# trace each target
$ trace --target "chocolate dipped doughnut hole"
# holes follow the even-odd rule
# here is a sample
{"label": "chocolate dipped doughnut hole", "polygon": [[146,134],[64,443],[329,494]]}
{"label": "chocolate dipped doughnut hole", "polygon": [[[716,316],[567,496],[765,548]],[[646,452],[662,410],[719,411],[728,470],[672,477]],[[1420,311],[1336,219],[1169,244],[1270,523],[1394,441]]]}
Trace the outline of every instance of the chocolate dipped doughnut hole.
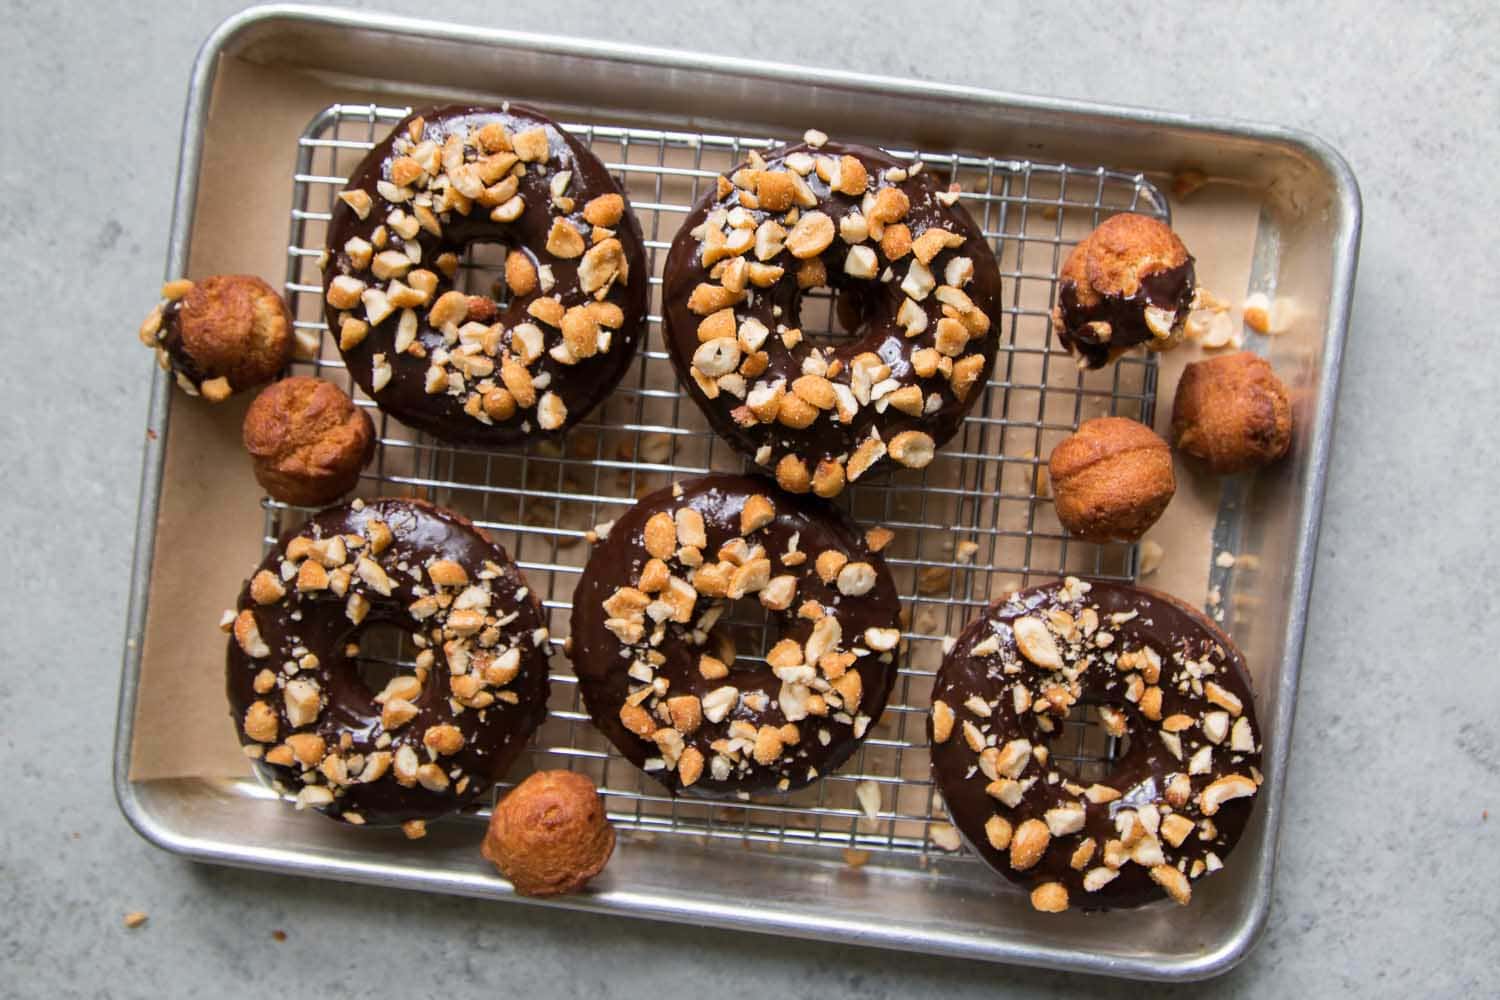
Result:
{"label": "chocolate dipped doughnut hole", "polygon": [[[714,474],[649,494],[613,523],[592,554],[574,594],[570,650],[585,705],[597,726],[628,759],[674,792],[718,798],[771,789],[787,791],[805,786],[844,763],[879,718],[897,673],[901,635],[896,587],[877,549],[887,533],[873,533],[868,541],[840,511],[814,498],[784,493],[765,478]],[[736,649],[730,625],[733,603],[755,601],[767,622],[763,660],[756,649]]]}
{"label": "chocolate dipped doughnut hole", "polygon": [[185,393],[219,403],[236,393],[270,382],[290,362],[295,342],[292,318],[284,298],[260,278],[252,275],[212,275],[197,281],[179,278],[163,285],[161,302],[152,310],[138,331],[143,344],[155,350],[160,367],[173,373],[176,385]]}
{"label": "chocolate dipped doughnut hole", "polygon": [[[831,497],[884,463],[921,469],[956,431],[981,395],[998,346],[1000,277],[989,243],[965,210],[920,164],[903,163],[874,148],[833,143],[818,140],[757,153],[717,182],[682,224],[666,263],[663,303],[668,351],[682,383],[717,432],[775,476],[782,489]],[[801,327],[802,303],[810,290],[833,288],[848,340],[817,344]]]}
{"label": "chocolate dipped doughnut hole", "polygon": [[1166,350],[1181,341],[1195,292],[1194,260],[1172,228],[1152,217],[1123,212],[1104,221],[1071,251],[1059,273],[1058,300],[1052,314],[1053,329],[1063,346],[1079,358],[1080,367],[1101,368],[1132,348],[1143,345],[1153,350]]}
{"label": "chocolate dipped doughnut hole", "polygon": [[[496,108],[453,106],[416,113],[401,121],[355,170],[335,207],[329,228],[324,280],[327,323],[355,380],[382,409],[409,425],[451,442],[497,447],[563,431],[578,422],[612,391],[631,363],[644,329],[648,278],[640,227],[618,184],[591,150],[544,115],[515,104]],[[504,279],[490,294],[470,295],[459,289],[463,256],[472,245],[505,245]]]}
{"label": "chocolate dipped doughnut hole", "polygon": [[[298,805],[356,825],[403,825],[410,836],[420,836],[424,822],[480,800],[516,759],[547,711],[549,637],[540,603],[504,551],[456,514],[418,501],[383,499],[329,508],[284,536],[243,588],[234,614],[228,616],[227,688],[232,718],[246,754],[275,789],[295,797]],[[416,657],[372,690],[360,673],[360,644],[369,630],[382,627],[403,632]]]}
{"label": "chocolate dipped doughnut hole", "polygon": [[[956,826],[979,856],[1003,877],[1029,890],[1035,908],[1046,911],[1132,907],[1165,896],[1187,905],[1197,880],[1221,869],[1249,820],[1260,783],[1261,737],[1244,659],[1229,638],[1200,613],[1166,594],[1122,584],[1072,579],[1017,592],[969,623],[945,658],[935,681],[928,726],[934,777]],[[1125,743],[1122,754],[1095,780],[1082,779],[1054,746],[1072,709],[1093,705],[1108,735]]]}

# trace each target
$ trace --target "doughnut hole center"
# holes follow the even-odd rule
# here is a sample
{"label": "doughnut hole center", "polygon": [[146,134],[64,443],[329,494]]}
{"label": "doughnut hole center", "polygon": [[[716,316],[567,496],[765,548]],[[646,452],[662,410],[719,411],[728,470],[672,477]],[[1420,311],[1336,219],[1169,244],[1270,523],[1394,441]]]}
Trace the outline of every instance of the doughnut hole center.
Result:
{"label": "doughnut hole center", "polygon": [[414,675],[416,671],[415,658],[419,651],[413,642],[410,633],[394,624],[380,622],[368,625],[351,636],[345,641],[358,647],[358,651],[351,658],[356,674],[372,699],[383,691],[393,678],[404,675]]}
{"label": "doughnut hole center", "polygon": [[1052,764],[1063,776],[1083,785],[1104,781],[1113,773],[1130,749],[1130,734],[1114,738],[1107,732],[1100,709],[1122,711],[1122,707],[1102,702],[1078,701],[1052,735],[1050,750]]}
{"label": "doughnut hole center", "polygon": [[704,652],[722,660],[732,671],[750,669],[760,663],[781,637],[781,624],[779,616],[761,605],[756,595],[752,594],[738,599],[721,601],[723,610],[704,648]]}
{"label": "doughnut hole center", "polygon": [[797,323],[803,334],[804,342],[821,347],[845,347],[859,339],[868,318],[870,306],[867,296],[861,295],[849,288],[829,287],[825,286],[806,291],[800,296]]}
{"label": "doughnut hole center", "polygon": [[510,249],[505,243],[476,241],[466,245],[460,259],[459,270],[455,277],[454,287],[467,295],[484,296],[496,302],[502,309],[509,304],[511,297],[505,278],[505,262]]}

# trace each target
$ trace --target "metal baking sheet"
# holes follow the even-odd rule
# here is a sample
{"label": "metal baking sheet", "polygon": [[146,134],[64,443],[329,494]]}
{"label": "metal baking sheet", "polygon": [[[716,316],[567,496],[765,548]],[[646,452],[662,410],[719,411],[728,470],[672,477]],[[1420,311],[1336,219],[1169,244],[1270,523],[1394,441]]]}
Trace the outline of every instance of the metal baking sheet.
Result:
{"label": "metal baking sheet", "polygon": [[[297,142],[295,172],[265,180],[292,187],[286,288],[309,346],[297,367],[341,380],[337,355],[323,343],[314,267],[328,205],[344,174],[410,103],[448,96],[516,97],[540,105],[585,137],[627,187],[659,260],[698,184],[771,136],[797,135],[809,123],[844,121],[840,134],[878,140],[962,181],[970,209],[993,239],[1009,288],[1006,345],[983,407],[930,470],[852,490],[849,501],[862,521],[894,523],[905,544],[892,557],[912,612],[908,656],[892,706],[864,750],[840,773],[798,796],[718,806],[674,802],[612,754],[581,713],[565,658],[554,660],[553,711],[527,766],[574,766],[600,782],[622,846],[599,889],[562,905],[949,954],[1149,978],[1192,979],[1223,971],[1247,953],[1265,920],[1329,429],[1358,231],[1358,192],[1338,156],[1304,135],[921,84],[314,9],[272,8],[231,18],[203,47],[189,97],[167,273],[185,273],[209,114],[230,60],[304,74],[311,92],[379,97],[313,105]],[[1190,911],[1157,905],[1129,917],[1041,919],[972,859],[936,848],[931,830],[944,819],[930,792],[920,719],[942,638],[1007,588],[1069,569],[1131,577],[1135,552],[1068,543],[1054,523],[1035,468],[1055,440],[1088,414],[1118,411],[1150,421],[1158,385],[1154,359],[1129,360],[1103,379],[1081,377],[1045,337],[1045,311],[1062,254],[1103,213],[1129,208],[1166,217],[1169,205],[1156,181],[1189,162],[1259,203],[1252,287],[1296,299],[1305,313],[1300,332],[1267,345],[1279,368],[1293,367],[1301,430],[1289,468],[1224,491],[1213,541],[1287,573],[1213,573],[1221,607],[1255,608],[1236,636],[1256,663],[1268,767],[1262,806],[1224,875],[1204,883]],[[639,489],[737,461],[680,402],[654,326],[637,369],[605,407],[558,449],[527,449],[508,461],[439,445],[380,419],[381,453],[362,491],[415,493],[463,509],[499,537],[547,597],[555,626],[563,625],[588,526],[615,516]],[[510,894],[474,851],[479,817],[441,825],[417,848],[381,834],[360,836],[280,805],[248,776],[133,779],[132,757],[172,393],[163,378],[153,392],[117,743],[116,784],[123,811],[144,835],[165,847],[205,860],[483,896]],[[1108,754],[1081,719],[1072,729],[1074,766],[1087,769]],[[377,51],[417,83],[363,76]],[[269,538],[298,513],[267,502],[259,532]],[[853,790],[867,780],[882,792],[878,816],[864,817]],[[973,562],[955,552],[959,539],[979,543]],[[766,864],[737,864],[746,850],[763,854]],[[503,66],[504,93],[492,91],[495,67]]]}

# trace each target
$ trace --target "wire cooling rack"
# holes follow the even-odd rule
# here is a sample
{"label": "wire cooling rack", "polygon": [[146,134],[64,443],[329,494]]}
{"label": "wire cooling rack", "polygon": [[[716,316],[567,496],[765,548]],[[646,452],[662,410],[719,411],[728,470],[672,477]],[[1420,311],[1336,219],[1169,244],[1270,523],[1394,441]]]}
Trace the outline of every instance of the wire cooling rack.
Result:
{"label": "wire cooling rack", "polygon": [[[961,432],[925,470],[894,470],[853,485],[839,500],[861,524],[890,526],[898,537],[884,553],[903,596],[904,658],[887,711],[846,767],[800,792],[718,804],[671,797],[617,754],[588,720],[567,657],[553,656],[550,717],[535,736],[526,770],[568,767],[588,774],[602,790],[611,821],[634,836],[679,835],[768,851],[800,849],[887,865],[923,867],[953,843],[929,776],[924,717],[944,641],[989,603],[1018,587],[1072,573],[1133,580],[1134,547],[1069,541],[1053,514],[1044,469],[1051,448],[1086,418],[1110,413],[1152,422],[1156,390],[1155,358],[1130,356],[1102,372],[1080,372],[1049,331],[1057,272],[1069,247],[1112,212],[1132,211],[1168,218],[1167,200],[1141,174],[941,152],[891,150],[962,186],[961,199],[989,237],[1005,279],[1002,340],[993,377]],[[506,547],[544,601],[554,638],[568,635],[571,595],[588,554],[585,532],[620,515],[639,496],[679,479],[747,464],[711,432],[694,405],[685,404],[663,346],[660,325],[660,270],[673,237],[704,185],[774,139],[578,124],[563,126],[590,146],[625,189],[646,235],[652,286],[649,333],[634,367],[608,401],[560,442],[492,452],[446,445],[386,417],[353,385],[325,328],[318,263],[336,194],[361,158],[410,109],[364,105],[332,105],[313,118],[299,140],[285,286],[300,340],[293,371],[320,375],[344,386],[375,418],[380,447],[360,486],[361,495],[415,495],[461,511]],[[1079,706],[1054,744],[1053,758],[1084,782],[1101,776],[1119,749],[1104,735],[1091,706]],[[775,639],[757,602],[738,602],[728,612],[740,656],[760,656]],[[466,291],[503,297],[502,247],[473,246],[462,265]],[[400,634],[366,634],[362,641],[366,679],[412,664]],[[800,320],[807,336],[831,342],[849,336],[836,325],[836,300],[826,293],[809,295]],[[267,546],[304,514],[267,498],[264,538]]]}

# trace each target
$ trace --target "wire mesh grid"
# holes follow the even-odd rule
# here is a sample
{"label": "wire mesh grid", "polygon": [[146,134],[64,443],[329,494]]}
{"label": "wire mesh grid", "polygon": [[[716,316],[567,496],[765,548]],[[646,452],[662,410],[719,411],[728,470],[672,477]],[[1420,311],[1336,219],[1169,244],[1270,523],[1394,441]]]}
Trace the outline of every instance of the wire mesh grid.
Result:
{"label": "wire mesh grid", "polygon": [[[764,850],[863,851],[878,864],[925,867],[932,855],[947,855],[931,837],[944,815],[929,778],[924,715],[944,642],[990,602],[1021,586],[1074,572],[1130,580],[1136,571],[1134,547],[1071,542],[1055,520],[1045,478],[1045,455],[1084,419],[1110,413],[1152,422],[1157,368],[1151,356],[1131,356],[1102,372],[1081,372],[1053,338],[1048,320],[1059,268],[1068,248],[1110,213],[1129,210],[1167,218],[1167,201],[1141,174],[953,153],[892,149],[962,189],[961,199],[991,241],[1004,281],[1002,340],[994,374],[961,432],[927,468],[866,477],[838,500],[863,525],[885,524],[897,534],[884,553],[903,597],[904,657],[887,710],[845,768],[798,792],[723,803],[673,798],[617,754],[588,720],[566,655],[553,656],[550,714],[512,780],[533,769],[567,767],[587,773],[601,789],[611,821],[637,838],[670,834]],[[562,440],[497,452],[451,446],[410,430],[379,412],[349,379],[323,321],[319,260],[335,196],[361,158],[409,109],[362,104],[329,106],[312,120],[299,140],[285,286],[300,341],[293,371],[320,375],[344,386],[375,418],[380,446],[360,485],[361,495],[417,495],[468,515],[511,554],[543,601],[554,638],[566,637],[573,589],[588,554],[587,531],[618,516],[639,496],[676,480],[715,470],[742,470],[748,464],[713,434],[679,389],[660,336],[660,270],[679,224],[707,184],[755,150],[783,140],[583,124],[563,126],[592,148],[625,190],[644,230],[651,271],[650,330],[635,365],[606,403]],[[1092,706],[1078,706],[1053,744],[1053,758],[1084,782],[1102,777],[1121,749],[1105,737]],[[504,297],[503,247],[468,247],[460,283],[469,292]],[[728,612],[740,657],[760,656],[776,639],[759,604],[738,601]],[[378,685],[380,672],[410,668],[412,652],[397,632],[361,639],[367,680]],[[812,339],[845,340],[832,294],[809,293],[800,318]],[[268,546],[303,514],[267,498],[264,539]]]}

